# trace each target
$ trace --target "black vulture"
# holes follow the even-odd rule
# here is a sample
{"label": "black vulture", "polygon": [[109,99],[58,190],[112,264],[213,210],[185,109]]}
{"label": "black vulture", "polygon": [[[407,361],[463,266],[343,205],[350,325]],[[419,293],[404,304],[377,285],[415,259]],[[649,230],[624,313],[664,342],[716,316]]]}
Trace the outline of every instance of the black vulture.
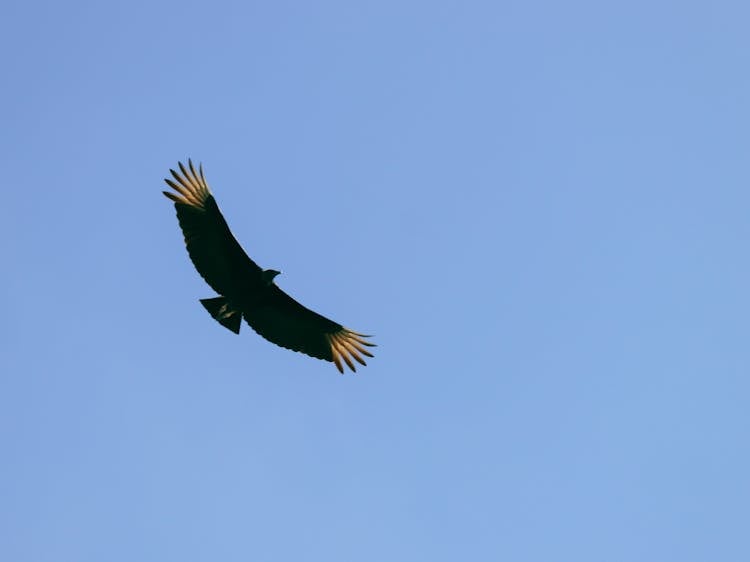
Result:
{"label": "black vulture", "polygon": [[170,169],[173,179],[164,180],[176,193],[164,191],[164,195],[174,202],[179,223],[184,235],[188,253],[198,272],[219,296],[199,300],[215,320],[234,333],[239,334],[242,318],[262,337],[280,346],[320,359],[334,362],[340,373],[344,372],[343,361],[352,371],[356,371],[353,360],[366,366],[363,356],[374,356],[365,348],[375,346],[364,338],[370,337],[353,331],[303,306],[279,288],[273,281],[279,271],[259,267],[244,251],[231,232],[206,182],[201,165],[197,172],[189,159],[187,168],[179,162],[180,173]]}

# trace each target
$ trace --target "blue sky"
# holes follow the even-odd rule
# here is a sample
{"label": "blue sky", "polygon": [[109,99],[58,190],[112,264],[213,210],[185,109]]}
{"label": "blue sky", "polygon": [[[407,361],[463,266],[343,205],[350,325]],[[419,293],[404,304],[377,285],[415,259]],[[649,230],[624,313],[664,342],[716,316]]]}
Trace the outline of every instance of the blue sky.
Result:
{"label": "blue sky", "polygon": [[[750,8],[743,2],[459,2],[87,3],[7,3],[0,27],[3,67],[1,148],[5,212],[0,227],[4,260],[0,357],[0,559],[18,562],[221,561],[690,561],[750,559],[750,452],[749,190]],[[171,204],[160,194],[169,168],[188,157],[203,163],[211,187],[234,233],[259,265],[284,271],[277,284],[308,306],[358,331],[375,334],[377,356],[355,375],[340,376],[332,365],[275,347],[246,329],[236,337],[210,319],[197,300],[213,295],[189,263]]]}

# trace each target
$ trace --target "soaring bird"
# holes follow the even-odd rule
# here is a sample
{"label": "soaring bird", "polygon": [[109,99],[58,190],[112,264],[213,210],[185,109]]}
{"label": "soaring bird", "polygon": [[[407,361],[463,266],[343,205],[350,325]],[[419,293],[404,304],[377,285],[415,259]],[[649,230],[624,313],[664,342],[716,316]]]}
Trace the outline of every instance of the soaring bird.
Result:
{"label": "soaring bird", "polygon": [[187,168],[179,162],[179,172],[169,169],[173,179],[164,180],[175,192],[163,191],[164,195],[173,201],[189,255],[198,272],[212,289],[221,296],[199,300],[209,314],[223,326],[239,335],[242,317],[255,332],[269,341],[285,348],[304,353],[312,357],[333,362],[340,372],[344,372],[343,361],[352,371],[356,371],[353,360],[366,366],[363,356],[374,357],[367,348],[376,345],[366,340],[369,336],[357,333],[305,307],[275,285],[274,278],[281,272],[271,269],[262,269],[244,251],[231,232],[205,180],[202,165],[196,171],[190,159]]}

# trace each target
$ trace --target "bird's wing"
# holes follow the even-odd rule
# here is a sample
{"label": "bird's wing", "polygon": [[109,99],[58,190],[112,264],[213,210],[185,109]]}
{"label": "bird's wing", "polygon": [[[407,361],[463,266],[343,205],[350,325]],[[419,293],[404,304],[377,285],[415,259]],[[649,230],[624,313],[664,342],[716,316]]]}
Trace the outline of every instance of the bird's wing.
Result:
{"label": "bird's wing", "polygon": [[164,191],[164,195],[174,202],[179,223],[182,230],[189,255],[197,270],[207,283],[218,293],[225,296],[234,294],[251,279],[260,283],[262,269],[249,258],[232,234],[213,197],[206,182],[201,165],[197,173],[193,166],[192,162],[188,159],[188,168],[179,163],[180,173],[170,170],[174,180],[164,180],[176,193]]}
{"label": "bird's wing", "polygon": [[363,356],[374,357],[366,348],[376,346],[366,340],[369,336],[356,333],[340,325],[305,307],[284,292],[277,285],[272,285],[264,305],[254,309],[248,314],[244,314],[247,323],[260,335],[277,345],[321,359],[334,362],[340,372],[344,373],[342,361],[353,371],[357,371],[352,360],[366,366]]}

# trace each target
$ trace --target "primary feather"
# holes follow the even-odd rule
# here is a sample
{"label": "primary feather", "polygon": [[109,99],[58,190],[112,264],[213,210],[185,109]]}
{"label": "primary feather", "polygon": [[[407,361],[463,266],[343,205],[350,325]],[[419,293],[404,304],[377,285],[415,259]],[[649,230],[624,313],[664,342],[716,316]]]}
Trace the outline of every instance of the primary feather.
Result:
{"label": "primary feather", "polygon": [[332,362],[343,373],[345,363],[352,371],[356,371],[353,361],[366,366],[363,356],[373,357],[367,348],[376,345],[366,340],[369,336],[357,333],[305,307],[280,289],[273,281],[276,271],[262,269],[245,252],[232,234],[208,186],[201,165],[197,172],[189,159],[187,168],[179,162],[179,172],[170,170],[173,179],[164,180],[175,192],[162,192],[174,203],[189,255],[198,272],[220,297],[201,300],[202,304],[217,321],[235,333],[240,331],[240,316],[261,336],[279,346]]}

